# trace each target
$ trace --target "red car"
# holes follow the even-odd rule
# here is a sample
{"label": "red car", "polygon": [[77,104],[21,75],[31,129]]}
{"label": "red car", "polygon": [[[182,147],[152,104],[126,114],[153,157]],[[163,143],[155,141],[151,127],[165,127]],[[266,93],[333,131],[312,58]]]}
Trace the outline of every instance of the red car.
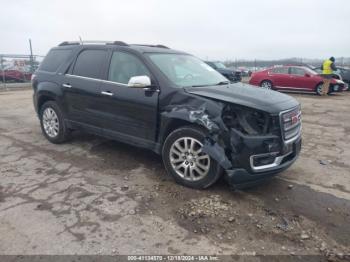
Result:
{"label": "red car", "polygon": [[4,71],[6,72],[0,71],[0,81],[3,81],[5,78],[5,81],[25,82],[31,80],[31,73],[18,71],[18,70],[11,69],[9,70]]}
{"label": "red car", "polygon": [[[255,85],[263,88],[277,90],[293,91],[306,92],[316,92],[317,94],[321,94],[323,81],[323,77],[316,72],[311,69],[307,67],[301,66],[282,66],[280,67],[275,67],[271,68],[261,71],[253,73],[249,82],[251,85]],[[336,79],[332,79],[329,91],[329,93],[336,92],[341,92],[347,89],[346,85],[343,81]]]}

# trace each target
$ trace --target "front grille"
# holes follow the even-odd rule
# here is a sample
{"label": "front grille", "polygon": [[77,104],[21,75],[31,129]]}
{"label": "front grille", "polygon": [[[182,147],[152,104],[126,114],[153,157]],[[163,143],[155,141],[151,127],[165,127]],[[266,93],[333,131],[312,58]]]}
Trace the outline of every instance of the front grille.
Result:
{"label": "front grille", "polygon": [[282,112],[280,116],[281,125],[281,129],[284,141],[286,142],[290,141],[299,136],[299,135],[301,131],[301,111],[300,106],[297,107],[288,111]]}

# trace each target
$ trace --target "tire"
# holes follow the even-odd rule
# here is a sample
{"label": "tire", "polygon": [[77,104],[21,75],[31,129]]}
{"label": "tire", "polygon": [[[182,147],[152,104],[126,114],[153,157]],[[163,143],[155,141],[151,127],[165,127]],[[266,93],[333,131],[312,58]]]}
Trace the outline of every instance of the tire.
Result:
{"label": "tire", "polygon": [[265,89],[271,90],[273,89],[273,85],[271,81],[267,80],[265,80],[260,83],[260,87],[264,88]]}
{"label": "tire", "polygon": [[322,95],[322,89],[323,83],[320,83],[316,86],[315,90],[316,94],[320,96]]}
{"label": "tire", "polygon": [[[204,189],[215,183],[220,177],[222,173],[222,169],[215,160],[208,155],[202,152],[199,152],[207,133],[203,129],[192,126],[186,126],[181,128],[177,129],[170,133],[163,144],[162,155],[164,165],[167,171],[174,179],[178,183],[187,187],[198,189]],[[187,141],[187,151],[185,148],[185,141]],[[180,166],[181,166],[177,171],[176,168]],[[194,144],[190,144],[192,140]]]}
{"label": "tire", "polygon": [[40,109],[39,114],[40,122],[42,131],[44,135],[51,143],[58,144],[62,143],[68,140],[70,132],[66,125],[64,119],[63,114],[57,103],[53,101],[48,101],[43,104]]}

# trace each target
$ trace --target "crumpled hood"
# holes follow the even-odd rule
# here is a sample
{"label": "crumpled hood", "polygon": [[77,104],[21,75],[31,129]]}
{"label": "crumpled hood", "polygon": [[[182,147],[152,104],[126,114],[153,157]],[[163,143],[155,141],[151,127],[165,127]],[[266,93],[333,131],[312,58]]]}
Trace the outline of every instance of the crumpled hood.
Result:
{"label": "crumpled hood", "polygon": [[247,84],[239,83],[234,83],[234,84],[200,87],[184,87],[185,91],[189,93],[205,97],[245,106],[270,113],[271,114],[277,114],[282,111],[290,109],[295,107],[300,104],[297,100],[290,96],[276,91],[268,90],[261,88],[252,86]]}

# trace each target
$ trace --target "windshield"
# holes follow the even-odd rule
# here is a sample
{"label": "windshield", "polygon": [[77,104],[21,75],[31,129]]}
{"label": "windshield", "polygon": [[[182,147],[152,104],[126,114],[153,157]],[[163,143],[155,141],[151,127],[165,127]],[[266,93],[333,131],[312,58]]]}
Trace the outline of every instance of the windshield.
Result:
{"label": "windshield", "polygon": [[214,62],[215,66],[218,68],[222,69],[226,69],[226,67],[223,63],[219,62]]}
{"label": "windshield", "polygon": [[204,62],[194,56],[182,54],[151,53],[148,55],[152,61],[167,77],[171,82],[178,86],[184,87],[193,86],[204,86],[215,85],[229,82],[228,80],[215,70]]}

